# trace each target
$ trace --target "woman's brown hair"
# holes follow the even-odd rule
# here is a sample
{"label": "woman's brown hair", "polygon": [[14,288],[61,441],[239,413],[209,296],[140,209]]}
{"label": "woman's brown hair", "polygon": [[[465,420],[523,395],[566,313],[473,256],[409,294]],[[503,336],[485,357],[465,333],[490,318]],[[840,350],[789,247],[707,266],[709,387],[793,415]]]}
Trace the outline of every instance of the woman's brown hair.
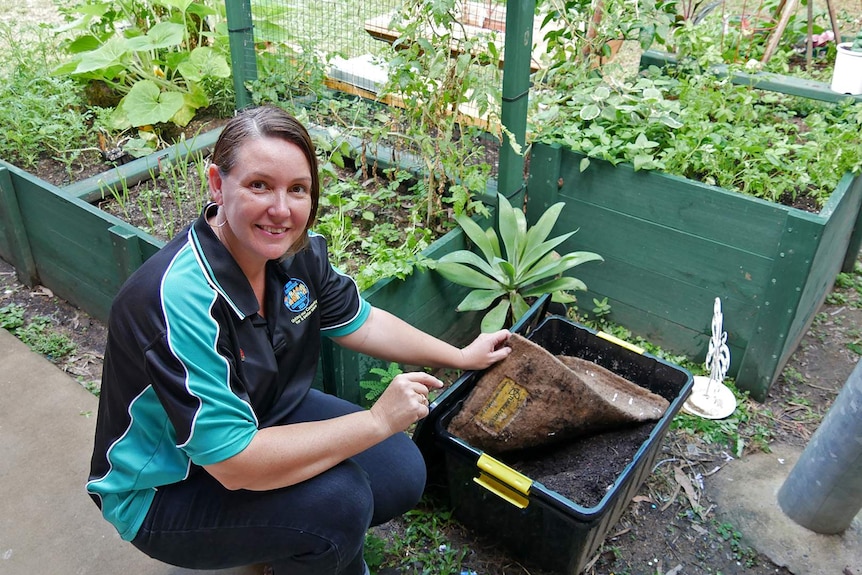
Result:
{"label": "woman's brown hair", "polygon": [[[240,147],[247,141],[267,137],[278,138],[291,143],[300,148],[309,163],[312,181],[310,191],[312,202],[309,218],[305,228],[307,233],[316,219],[319,202],[320,192],[318,165],[314,144],[306,128],[293,116],[281,108],[274,106],[261,106],[241,110],[225,125],[215,145],[210,161],[217,166],[222,173],[227,174],[234,168]],[[292,251],[298,251],[307,245],[308,234],[304,233]]]}

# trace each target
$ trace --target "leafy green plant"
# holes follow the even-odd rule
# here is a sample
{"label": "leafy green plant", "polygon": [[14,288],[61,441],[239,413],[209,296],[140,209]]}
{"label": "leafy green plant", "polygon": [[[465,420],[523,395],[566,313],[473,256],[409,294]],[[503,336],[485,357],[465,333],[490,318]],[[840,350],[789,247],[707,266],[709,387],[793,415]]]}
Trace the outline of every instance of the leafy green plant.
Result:
{"label": "leafy green plant", "polygon": [[666,2],[630,2],[623,0],[606,0],[600,3],[589,0],[541,0],[537,3],[540,22],[539,34],[546,47],[543,57],[544,71],[540,75],[545,82],[549,76],[566,76],[570,70],[591,68],[601,63],[614,52],[613,45],[626,40],[636,40],[642,49],[648,49],[655,41],[664,44],[677,16],[676,7]]}
{"label": "leafy green plant", "polygon": [[[395,362],[391,362],[387,368],[374,367],[370,369],[366,379],[359,381],[360,389],[366,392],[364,397],[367,401],[367,405],[373,404],[385,390],[395,377],[403,372],[399,364]],[[377,376],[377,379],[370,379],[369,376]]]}
{"label": "leafy green plant", "polygon": [[406,523],[402,534],[389,543],[385,554],[392,558],[383,563],[392,566],[402,572],[435,573],[460,573],[463,561],[469,553],[468,549],[455,547],[446,539],[444,529],[453,523],[451,511],[439,509],[424,499],[416,508],[406,513],[401,520]]}
{"label": "leafy green plant", "polygon": [[438,220],[445,203],[451,204],[455,213],[474,212],[486,214],[487,210],[481,201],[473,198],[475,194],[485,192],[491,168],[482,160],[482,148],[474,143],[482,131],[472,126],[463,110],[469,105],[475,109],[475,115],[493,131],[494,119],[498,117],[502,95],[498,65],[500,53],[496,43],[497,32],[475,35],[468,34],[458,16],[458,2],[451,0],[435,1],[413,0],[404,4],[391,23],[399,35],[387,57],[388,81],[378,94],[382,98],[393,97],[403,103],[403,107],[391,111],[402,131],[391,136],[405,141],[405,148],[416,154],[423,165],[421,185],[424,193],[427,227]]}
{"label": "leafy green plant", "polygon": [[72,58],[54,70],[58,76],[68,75],[90,85],[94,92],[101,91],[111,104],[118,99],[112,119],[115,130],[170,122],[185,127],[194,117],[197,110],[210,105],[213,85],[230,77],[227,34],[221,13],[222,5],[212,0],[124,0],[117,2],[98,0],[84,0],[67,8],[65,12],[74,21],[63,30],[79,34],[65,46]]}
{"label": "leafy green plant", "polygon": [[265,103],[300,104],[322,92],[325,86],[324,81],[326,76],[325,65],[318,52],[311,46],[303,46],[298,49],[283,42],[269,44],[269,49],[258,52],[258,78],[247,86],[254,103],[258,105]]}
{"label": "leafy green plant", "polygon": [[52,361],[59,361],[75,351],[76,347],[73,341],[67,336],[53,329],[54,320],[46,316],[36,316],[29,320],[25,319],[25,307],[15,303],[0,307],[0,327],[6,329],[29,347],[35,352],[45,356]]}
{"label": "leafy green plant", "polygon": [[24,318],[25,308],[18,304],[13,303],[0,307],[0,328],[6,329],[12,332],[20,327],[24,325]]}
{"label": "leafy green plant", "polygon": [[13,334],[34,351],[53,361],[59,361],[75,351],[76,346],[69,337],[52,329],[54,322],[51,318],[44,316],[36,316],[26,324],[16,329]]}
{"label": "leafy green plant", "polygon": [[64,164],[70,176],[87,151],[97,151],[97,134],[89,127],[93,119],[75,83],[69,79],[51,76],[50,70],[61,58],[56,48],[56,41],[46,28],[0,21],[0,44],[6,46],[0,55],[0,157],[24,169],[33,169],[41,158],[52,157]]}
{"label": "leafy green plant", "polygon": [[706,419],[681,411],[671,423],[671,429],[677,430],[686,435],[696,436],[706,443],[729,449],[734,457],[741,457],[746,453],[757,450],[769,452],[769,444],[774,434],[769,424],[772,417],[769,410],[760,406],[738,391],[732,381],[724,381],[737,398],[737,408],[732,416],[719,420]]}
{"label": "leafy green plant", "polygon": [[850,50],[856,52],[862,52],[862,29],[856,35],[851,44]]}
{"label": "leafy green plant", "polygon": [[[628,162],[638,169],[655,169],[772,201],[791,203],[801,196],[809,197],[819,206],[823,206],[844,174],[862,172],[862,104],[830,103],[774,93],[732,83],[729,79],[679,69],[674,77],[654,68],[641,77],[623,80],[592,75],[565,92],[539,91],[531,121],[537,140],[559,143],[589,156],[615,163]],[[582,170],[589,164],[589,158],[582,163]]]}
{"label": "leafy green plant", "polygon": [[[420,253],[431,244],[433,232],[420,224],[420,214],[402,209],[400,203],[393,204],[393,195],[397,193],[390,186],[399,184],[397,179],[374,190],[367,189],[354,175],[327,182],[323,188],[315,231],[327,237],[332,263],[352,276],[362,290],[381,279],[387,277],[406,278],[417,267],[423,268],[425,258]],[[409,206],[413,198],[409,194],[400,196],[400,201]],[[389,219],[397,216],[401,219]]]}
{"label": "leafy green plant", "polygon": [[514,208],[504,196],[498,194],[498,207],[499,235],[491,228],[484,230],[470,218],[464,215],[456,216],[457,222],[482,255],[466,250],[455,251],[442,257],[431,266],[444,277],[453,282],[473,289],[458,306],[458,311],[476,311],[491,308],[482,319],[481,330],[487,333],[515,323],[529,308],[528,300],[550,293],[554,302],[569,303],[575,301],[569,290],[587,290],[583,281],[562,274],[575,266],[591,261],[602,260],[600,255],[590,252],[571,252],[561,256],[554,249],[573,235],[574,231],[549,239],[550,234],[564,205],[560,202],[548,208],[532,228],[528,229],[524,214],[520,209]]}

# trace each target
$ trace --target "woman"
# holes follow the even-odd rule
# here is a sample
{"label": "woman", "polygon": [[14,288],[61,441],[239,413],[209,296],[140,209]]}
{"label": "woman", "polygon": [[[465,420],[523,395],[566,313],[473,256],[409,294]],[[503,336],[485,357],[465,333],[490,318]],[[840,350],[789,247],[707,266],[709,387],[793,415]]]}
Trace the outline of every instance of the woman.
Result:
{"label": "woman", "polygon": [[206,569],[270,562],[276,574],[360,574],[366,571],[361,550],[367,528],[402,514],[416,504],[424,488],[425,470],[421,455],[404,431],[428,413],[428,393],[443,383],[424,372],[397,375],[370,411],[312,389],[323,334],[352,350],[404,364],[482,370],[509,354],[507,330],[481,336],[461,350],[426,334],[364,301],[353,281],[328,265],[325,239],[310,232],[318,207],[319,183],[314,147],[304,126],[278,107],[262,107],[241,112],[223,128],[207,171],[212,200],[199,219],[146,262],[125,284],[112,305],[88,492],[121,535],[150,556],[174,565]]}

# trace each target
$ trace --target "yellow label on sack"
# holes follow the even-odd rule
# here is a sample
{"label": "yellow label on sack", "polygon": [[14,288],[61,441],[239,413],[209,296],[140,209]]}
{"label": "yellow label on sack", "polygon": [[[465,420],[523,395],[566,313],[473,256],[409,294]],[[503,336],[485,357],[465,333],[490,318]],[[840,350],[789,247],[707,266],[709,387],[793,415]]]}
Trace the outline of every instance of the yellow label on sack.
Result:
{"label": "yellow label on sack", "polygon": [[499,433],[513,418],[529,397],[528,391],[510,378],[505,377],[499,383],[487,402],[476,416],[479,422],[494,433]]}

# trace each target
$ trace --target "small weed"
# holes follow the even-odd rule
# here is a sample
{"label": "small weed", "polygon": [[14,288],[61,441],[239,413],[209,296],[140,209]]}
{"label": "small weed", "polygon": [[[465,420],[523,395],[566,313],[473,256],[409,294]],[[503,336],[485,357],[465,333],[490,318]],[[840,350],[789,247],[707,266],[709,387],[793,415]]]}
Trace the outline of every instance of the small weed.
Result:
{"label": "small weed", "polygon": [[24,307],[14,303],[1,307],[0,308],[0,327],[14,333],[14,330],[24,325]]}
{"label": "small weed", "polygon": [[742,533],[729,522],[720,523],[715,522],[715,533],[725,541],[729,543],[732,552],[735,558],[747,567],[751,567],[755,565],[756,552],[746,546],[742,542]]}
{"label": "small weed", "polygon": [[45,356],[49,359],[56,362],[73,353],[77,347],[69,337],[53,330],[54,319],[46,316],[37,316],[28,321],[25,320],[25,307],[15,303],[0,307],[0,327],[6,329],[29,347],[35,352]]}
{"label": "small weed", "polygon": [[367,378],[360,381],[360,388],[366,392],[364,397],[367,401],[366,405],[370,405],[374,403],[397,375],[401,374],[402,371],[398,363],[392,361],[386,369],[377,367],[369,369],[369,375],[376,375],[380,379],[371,379]]}
{"label": "small weed", "polygon": [[737,408],[732,416],[721,420],[710,420],[680,412],[671,423],[671,428],[688,435],[698,437],[707,444],[727,447],[735,457],[741,457],[748,451],[760,450],[768,451],[768,445],[773,433],[768,423],[770,416],[769,412],[737,391],[732,382],[726,382],[737,398]]}
{"label": "small weed", "polygon": [[785,381],[789,384],[805,384],[805,376],[795,368],[791,366],[787,366],[782,373]]}
{"label": "small weed", "polygon": [[843,305],[847,304],[848,300],[848,296],[840,292],[833,291],[828,294],[825,300],[826,303],[830,305]]}
{"label": "small weed", "polygon": [[393,567],[401,572],[420,573],[460,573],[462,562],[470,551],[466,549],[454,548],[445,536],[445,529],[452,524],[451,512],[436,508],[424,499],[417,508],[406,513],[400,520],[405,522],[405,528],[391,540],[385,541],[372,534],[366,536],[365,559],[373,573],[380,567]]}
{"label": "small weed", "polygon": [[26,344],[34,351],[53,361],[57,361],[69,355],[75,351],[76,347],[69,337],[52,330],[53,320],[45,316],[37,316],[25,325],[16,329],[14,333],[22,342]]}

